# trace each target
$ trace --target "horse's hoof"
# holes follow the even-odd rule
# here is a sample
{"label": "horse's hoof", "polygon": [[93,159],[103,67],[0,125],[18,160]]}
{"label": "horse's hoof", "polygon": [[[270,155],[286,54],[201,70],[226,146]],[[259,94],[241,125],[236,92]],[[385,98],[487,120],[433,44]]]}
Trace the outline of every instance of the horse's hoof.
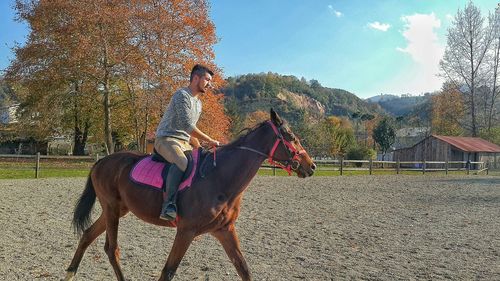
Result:
{"label": "horse's hoof", "polygon": [[75,275],[75,272],[67,272],[66,277],[64,280],[65,281],[72,281]]}

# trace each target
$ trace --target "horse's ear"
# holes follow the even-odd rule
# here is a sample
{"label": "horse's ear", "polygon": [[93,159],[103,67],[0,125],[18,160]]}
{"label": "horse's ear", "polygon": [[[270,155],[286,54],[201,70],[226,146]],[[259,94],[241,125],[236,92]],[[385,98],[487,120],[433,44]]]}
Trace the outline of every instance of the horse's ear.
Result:
{"label": "horse's ear", "polygon": [[273,109],[272,107],[270,110],[270,114],[272,122],[277,126],[281,126],[283,123],[282,119],[280,117]]}

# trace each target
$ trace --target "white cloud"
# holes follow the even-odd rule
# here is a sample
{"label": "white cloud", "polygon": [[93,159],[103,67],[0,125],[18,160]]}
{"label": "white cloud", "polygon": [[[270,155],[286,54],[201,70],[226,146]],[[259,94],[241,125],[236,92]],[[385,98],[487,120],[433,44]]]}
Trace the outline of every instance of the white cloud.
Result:
{"label": "white cloud", "polygon": [[376,21],[372,23],[368,23],[368,27],[370,27],[370,28],[386,32],[391,26],[390,24],[382,23]]}
{"label": "white cloud", "polygon": [[424,92],[438,90],[441,86],[443,82],[441,78],[436,76],[439,72],[439,62],[444,54],[445,47],[439,43],[437,34],[435,30],[441,28],[441,21],[436,17],[434,13],[429,14],[416,14],[408,16],[403,16],[401,19],[405,24],[402,34],[407,42],[407,46],[403,48],[398,47],[397,50],[409,55],[415,63],[412,70],[414,74],[409,81],[404,82],[407,86],[417,92]]}
{"label": "white cloud", "polygon": [[455,18],[450,14],[446,14],[446,19],[449,21],[451,21]]}
{"label": "white cloud", "polygon": [[328,5],[328,7],[329,11],[335,15],[335,16],[339,18],[343,16],[343,13],[334,9],[332,5]]}

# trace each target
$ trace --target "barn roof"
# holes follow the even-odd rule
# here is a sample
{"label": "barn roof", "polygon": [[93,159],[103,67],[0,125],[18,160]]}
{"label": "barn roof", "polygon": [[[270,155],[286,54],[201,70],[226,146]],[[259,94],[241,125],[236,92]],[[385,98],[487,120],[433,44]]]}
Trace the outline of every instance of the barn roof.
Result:
{"label": "barn roof", "polygon": [[445,142],[463,151],[468,152],[485,152],[500,153],[500,146],[487,141],[481,138],[475,137],[454,137],[450,136],[432,135],[432,136]]}

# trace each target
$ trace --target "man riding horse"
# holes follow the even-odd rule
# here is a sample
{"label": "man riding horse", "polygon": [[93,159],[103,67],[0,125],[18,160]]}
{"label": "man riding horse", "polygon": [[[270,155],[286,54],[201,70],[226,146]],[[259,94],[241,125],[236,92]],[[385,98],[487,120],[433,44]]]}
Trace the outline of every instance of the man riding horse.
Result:
{"label": "man riding horse", "polygon": [[191,150],[191,145],[199,147],[199,139],[206,141],[211,146],[218,146],[220,143],[198,129],[196,125],[202,111],[202,104],[199,95],[203,94],[211,87],[211,83],[213,72],[205,66],[197,64],[192,69],[190,76],[190,82],[189,86],[178,90],[174,93],[156,130],[156,137],[154,146],[157,152],[168,161],[173,163],[169,169],[165,185],[168,197],[163,204],[160,218],[166,220],[175,220],[177,215],[176,196],[176,192],[185,171],[188,165],[188,160],[183,151]]}

